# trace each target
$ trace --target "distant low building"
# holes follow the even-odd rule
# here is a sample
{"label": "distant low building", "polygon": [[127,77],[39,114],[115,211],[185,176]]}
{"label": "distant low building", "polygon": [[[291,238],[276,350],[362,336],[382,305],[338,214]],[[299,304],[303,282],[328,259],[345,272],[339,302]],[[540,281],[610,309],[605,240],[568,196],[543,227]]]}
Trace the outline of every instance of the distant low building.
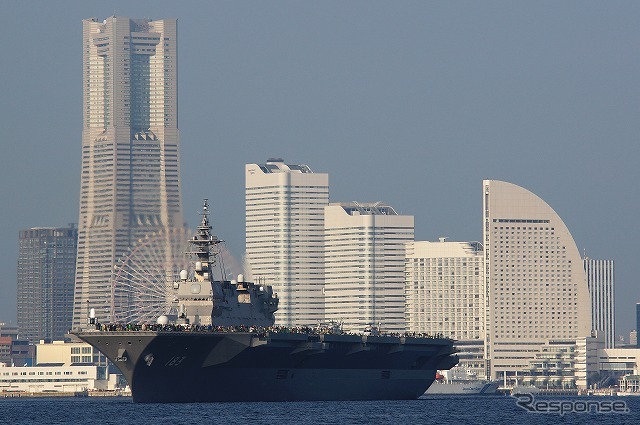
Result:
{"label": "distant low building", "polygon": [[583,260],[591,302],[591,320],[593,329],[604,333],[606,348],[615,348],[615,272],[613,260],[602,260],[585,257]]}
{"label": "distant low building", "polygon": [[9,337],[0,337],[0,363],[11,365],[11,345],[13,340]]}
{"label": "distant low building", "polygon": [[10,337],[15,340],[16,339],[18,339],[19,332],[18,327],[17,325],[8,324],[3,322],[0,322],[0,337]]}

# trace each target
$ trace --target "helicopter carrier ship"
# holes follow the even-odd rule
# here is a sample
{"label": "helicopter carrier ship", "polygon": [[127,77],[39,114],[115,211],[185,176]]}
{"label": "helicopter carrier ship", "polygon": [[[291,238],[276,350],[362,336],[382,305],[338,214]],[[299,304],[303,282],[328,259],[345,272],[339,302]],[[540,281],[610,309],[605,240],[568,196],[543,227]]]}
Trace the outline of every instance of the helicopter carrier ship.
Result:
{"label": "helicopter carrier ship", "polygon": [[452,340],[444,338],[392,335],[373,332],[361,335],[345,334],[336,326],[287,328],[274,326],[274,313],[278,307],[279,299],[270,286],[260,283],[244,282],[242,275],[231,281],[214,279],[212,269],[217,251],[213,248],[221,242],[211,233],[206,199],[201,222],[190,242],[194,259],[193,270],[180,272],[180,278],[172,284],[177,313],[160,316],[156,323],[98,324],[93,311],[88,313],[88,328],[71,332],[99,350],[121,371],[129,384],[134,402],[294,401],[301,400],[373,400],[418,399],[432,383],[438,370],[447,370],[457,363]]}

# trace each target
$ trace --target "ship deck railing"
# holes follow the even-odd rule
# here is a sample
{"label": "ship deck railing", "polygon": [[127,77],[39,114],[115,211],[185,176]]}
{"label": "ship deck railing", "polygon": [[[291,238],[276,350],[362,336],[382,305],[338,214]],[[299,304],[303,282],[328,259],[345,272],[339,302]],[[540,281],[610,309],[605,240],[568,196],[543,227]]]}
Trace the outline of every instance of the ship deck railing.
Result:
{"label": "ship deck railing", "polygon": [[[267,327],[259,326],[247,326],[241,325],[235,326],[168,324],[134,324],[110,323],[108,324],[97,324],[94,330],[105,332],[120,332],[124,333],[133,332],[158,332],[197,333],[250,333],[260,337],[266,337],[272,334],[297,334],[310,336],[331,335],[341,335],[364,336],[365,334],[340,331],[330,328],[319,328],[303,326],[290,327],[280,326],[271,326]],[[396,332],[390,332],[377,335],[368,335],[368,338],[374,339],[380,337],[414,338],[429,339],[445,339],[454,341],[440,334],[433,335],[424,333],[406,332],[402,333]]]}

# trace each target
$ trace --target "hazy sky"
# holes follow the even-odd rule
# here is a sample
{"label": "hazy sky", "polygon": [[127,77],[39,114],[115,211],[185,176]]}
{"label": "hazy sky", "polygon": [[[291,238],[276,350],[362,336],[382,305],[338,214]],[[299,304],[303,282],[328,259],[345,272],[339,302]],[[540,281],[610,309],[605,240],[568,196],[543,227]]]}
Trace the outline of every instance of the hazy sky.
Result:
{"label": "hazy sky", "polygon": [[244,164],[278,156],[292,163],[306,163],[316,172],[329,172],[331,201],[385,201],[400,213],[415,215],[416,240],[434,240],[443,235],[454,241],[481,240],[483,178],[505,180],[529,189],[550,204],[566,223],[580,249],[593,258],[616,260],[617,334],[626,334],[635,327],[635,303],[640,300],[640,219],[640,122],[640,1],[536,1],[271,1],[108,1],[4,1],[0,3],[0,179],[0,269],[0,321],[16,321],[16,269],[19,229],[77,223],[81,157],[82,81],[82,18],[118,16],[178,19],[179,83],[179,126],[181,134],[181,171],[185,218],[192,227],[197,221],[202,197],[211,199],[215,231],[238,258],[244,253]]}

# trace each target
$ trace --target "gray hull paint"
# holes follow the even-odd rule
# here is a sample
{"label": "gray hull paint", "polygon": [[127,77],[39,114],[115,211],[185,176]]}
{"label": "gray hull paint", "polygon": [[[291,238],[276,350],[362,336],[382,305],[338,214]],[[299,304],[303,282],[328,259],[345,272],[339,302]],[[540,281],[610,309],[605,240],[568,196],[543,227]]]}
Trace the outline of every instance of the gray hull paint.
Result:
{"label": "gray hull paint", "polygon": [[130,332],[103,332],[89,331],[75,334],[101,351],[122,371],[130,386],[134,402],[281,401],[308,400],[350,400],[415,399],[422,395],[433,381],[436,369],[448,369],[457,363],[450,340],[441,339],[381,337],[367,337],[342,335],[273,334],[261,337],[250,333]]}
{"label": "gray hull paint", "polygon": [[427,390],[424,395],[426,396],[433,395],[496,395],[499,385],[499,381],[494,381],[488,382],[476,380],[470,380],[465,382],[439,383],[433,383]]}

